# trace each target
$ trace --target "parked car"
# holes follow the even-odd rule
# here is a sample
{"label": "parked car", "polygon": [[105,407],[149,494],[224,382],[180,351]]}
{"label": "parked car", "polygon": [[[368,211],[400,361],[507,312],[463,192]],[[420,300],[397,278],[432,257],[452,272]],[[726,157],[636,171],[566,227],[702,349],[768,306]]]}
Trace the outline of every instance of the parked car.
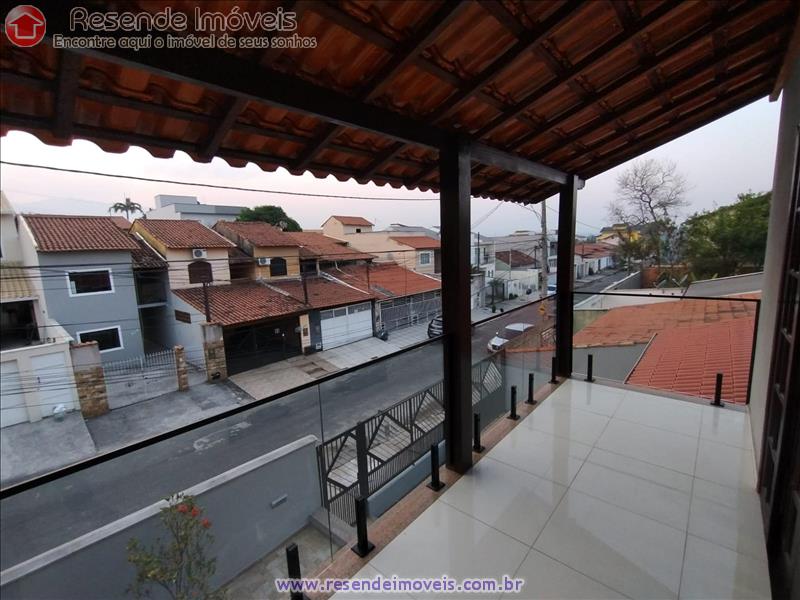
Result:
{"label": "parked car", "polygon": [[548,284],[547,289],[547,291],[548,295],[553,294],[556,292],[556,285],[554,284]]}
{"label": "parked car", "polygon": [[499,350],[511,340],[517,337],[530,328],[534,327],[534,324],[524,323],[513,323],[506,326],[501,335],[501,332],[497,332],[495,336],[488,342],[487,346],[488,352],[495,352]]}
{"label": "parked car", "polygon": [[429,322],[427,333],[429,338],[437,337],[443,334],[443,323],[441,315],[438,315]]}

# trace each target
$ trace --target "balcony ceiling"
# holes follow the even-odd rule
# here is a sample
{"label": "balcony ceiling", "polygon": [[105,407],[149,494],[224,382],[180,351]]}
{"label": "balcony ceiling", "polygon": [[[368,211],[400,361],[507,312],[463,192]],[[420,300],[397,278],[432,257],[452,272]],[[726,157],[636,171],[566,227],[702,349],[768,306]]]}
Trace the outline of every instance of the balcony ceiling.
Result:
{"label": "balcony ceiling", "polygon": [[[91,140],[108,152],[124,152],[131,146],[143,147],[156,157],[170,157],[179,149],[201,162],[216,156],[239,168],[252,161],[268,172],[281,166],[296,174],[304,173],[437,191],[438,179],[436,143],[411,143],[402,133],[405,124],[442,134],[457,132],[489,145],[586,179],[723,116],[776,90],[800,4],[787,1],[740,0],[684,3],[632,0],[593,2],[529,2],[486,0],[473,2],[252,2],[245,9],[252,12],[282,8],[298,12],[298,35],[316,37],[317,47],[304,49],[155,51],[65,53],[46,44],[27,49],[14,47],[2,36],[1,134],[13,129],[29,131],[48,144],[64,145],[77,138]],[[554,193],[557,185],[523,174],[512,175],[481,165],[473,167],[473,195],[526,203],[538,202]],[[377,111],[376,127],[364,129],[326,121],[305,96],[325,98],[328,93],[365,112]],[[221,77],[297,88],[304,106],[291,110],[287,104],[236,93],[218,83]],[[65,15],[47,14],[49,34],[65,24]],[[204,10],[227,12],[231,6],[222,1],[204,3]],[[195,3],[174,1],[172,8],[190,13]],[[140,3],[146,10],[159,10],[168,3]],[[171,67],[195,63],[192,74]],[[384,134],[377,131],[397,117],[397,123]]]}

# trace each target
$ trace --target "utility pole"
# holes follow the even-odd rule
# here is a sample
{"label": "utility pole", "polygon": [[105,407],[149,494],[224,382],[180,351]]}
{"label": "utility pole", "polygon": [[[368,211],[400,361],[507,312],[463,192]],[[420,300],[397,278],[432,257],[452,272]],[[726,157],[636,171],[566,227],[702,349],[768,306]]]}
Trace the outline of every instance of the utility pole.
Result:
{"label": "utility pole", "polygon": [[204,306],[206,321],[207,323],[211,323],[210,303],[209,301],[208,282],[204,281],[202,285],[204,300]]}
{"label": "utility pole", "polygon": [[549,270],[549,241],[547,235],[547,224],[546,213],[547,209],[546,200],[541,202],[541,227],[542,233],[540,241],[541,253],[541,260],[539,276],[539,286],[540,298],[547,295],[547,290]]}

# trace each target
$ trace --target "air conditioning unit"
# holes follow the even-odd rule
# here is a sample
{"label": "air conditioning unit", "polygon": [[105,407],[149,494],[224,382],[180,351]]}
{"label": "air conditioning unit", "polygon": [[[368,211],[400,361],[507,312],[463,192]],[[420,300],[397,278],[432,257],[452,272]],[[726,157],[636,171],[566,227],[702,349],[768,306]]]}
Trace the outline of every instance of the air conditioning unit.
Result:
{"label": "air conditioning unit", "polygon": [[207,257],[207,249],[196,248],[192,250],[192,257],[195,259],[206,259]]}
{"label": "air conditioning unit", "polygon": [[267,257],[258,257],[257,260],[257,264],[260,266],[269,266],[271,263],[271,258]]}

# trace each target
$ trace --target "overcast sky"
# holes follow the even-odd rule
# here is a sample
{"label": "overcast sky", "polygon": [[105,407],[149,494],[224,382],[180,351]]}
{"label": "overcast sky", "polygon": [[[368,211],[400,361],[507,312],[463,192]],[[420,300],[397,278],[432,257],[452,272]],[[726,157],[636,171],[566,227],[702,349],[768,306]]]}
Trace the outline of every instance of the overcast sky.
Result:
{"label": "overcast sky", "polygon": [[[146,208],[154,207],[154,195],[161,193],[197,196],[202,203],[253,206],[261,204],[279,204],[306,229],[318,228],[330,214],[360,215],[369,219],[380,228],[394,222],[432,226],[438,225],[438,199],[433,193],[338,181],[333,178],[317,179],[308,173],[298,178],[281,169],[270,174],[251,164],[244,168],[233,168],[219,158],[207,164],[195,163],[180,151],[171,159],[157,159],[138,147],[123,154],[107,154],[90,142],[78,140],[71,147],[49,147],[27,133],[13,132],[0,140],[0,156],[3,160],[140,176],[256,188],[356,196],[377,196],[388,200],[325,199],[242,192],[53,172],[2,165],[0,169],[0,185],[19,212],[42,212],[72,214],[107,214],[107,206],[128,196]],[[764,98],[728,116],[642,156],[673,160],[690,184],[687,214],[732,203],[740,192],[771,189],[780,102],[770,103]],[[607,206],[615,196],[616,177],[625,164],[588,180],[578,199],[578,233],[594,233],[608,222]],[[475,228],[485,235],[502,235],[518,229],[539,229],[538,216],[517,205],[505,203]],[[499,203],[476,198],[472,205],[472,219],[475,224]],[[556,214],[548,211],[549,228],[555,227]],[[431,198],[424,202],[402,201],[409,198]]]}

